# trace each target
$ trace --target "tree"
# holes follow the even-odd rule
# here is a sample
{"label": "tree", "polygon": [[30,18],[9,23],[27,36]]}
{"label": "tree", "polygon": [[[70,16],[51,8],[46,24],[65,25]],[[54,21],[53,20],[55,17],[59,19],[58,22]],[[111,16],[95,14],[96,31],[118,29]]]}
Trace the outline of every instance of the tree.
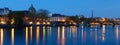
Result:
{"label": "tree", "polygon": [[70,16],[66,19],[70,22],[78,22],[79,18],[77,15],[75,16]]}
{"label": "tree", "polygon": [[41,19],[42,17],[43,21],[44,21],[48,19],[49,18],[49,14],[50,12],[48,10],[44,9],[40,9],[37,13],[38,17],[39,15]]}
{"label": "tree", "polygon": [[[14,20],[14,25],[22,26],[23,24],[23,18],[25,15],[25,13],[20,11],[15,11],[17,12],[12,12],[8,14],[9,21],[10,20],[15,19]],[[10,22],[11,22],[12,21],[10,21]]]}

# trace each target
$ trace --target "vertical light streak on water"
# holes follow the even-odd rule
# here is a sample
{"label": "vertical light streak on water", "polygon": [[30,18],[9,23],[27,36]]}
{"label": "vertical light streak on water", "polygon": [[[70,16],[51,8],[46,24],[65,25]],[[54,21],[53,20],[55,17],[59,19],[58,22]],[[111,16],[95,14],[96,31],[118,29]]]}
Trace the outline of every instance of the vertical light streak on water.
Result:
{"label": "vertical light streak on water", "polygon": [[93,35],[93,31],[90,27],[90,36],[92,42]]}
{"label": "vertical light streak on water", "polygon": [[4,36],[4,32],[3,29],[0,29],[1,33],[1,45],[3,45]]}
{"label": "vertical light streak on water", "polygon": [[83,32],[84,32],[82,27],[81,32],[81,41],[83,45]]}
{"label": "vertical light streak on water", "polygon": [[38,45],[39,41],[39,31],[40,27],[38,26],[37,25],[36,34],[36,45]]}
{"label": "vertical light streak on water", "polygon": [[12,45],[14,45],[14,28],[12,28],[11,33],[11,41],[12,39],[11,44]]}
{"label": "vertical light streak on water", "polygon": [[118,44],[119,42],[119,32],[118,25],[116,25],[116,31],[115,29],[116,37],[116,45],[120,45]]}
{"label": "vertical light streak on water", "polygon": [[65,27],[63,25],[62,27],[62,45],[65,45],[65,33],[64,30],[65,32]]}
{"label": "vertical light streak on water", "polygon": [[83,39],[84,45],[86,45],[86,31],[83,31]]}
{"label": "vertical light streak on water", "polygon": [[28,27],[26,27],[26,45],[28,45]]}
{"label": "vertical light streak on water", "polygon": [[91,42],[95,41],[93,40],[94,34],[93,29],[92,31],[90,27],[90,42]]}
{"label": "vertical light streak on water", "polygon": [[47,29],[47,35],[48,37],[46,38],[49,38],[50,32],[50,27],[47,27],[46,31]]}
{"label": "vertical light streak on water", "polygon": [[72,32],[74,39],[76,36],[76,32],[77,34],[76,30],[76,26],[72,26],[69,28],[73,31]]}
{"label": "vertical light streak on water", "polygon": [[72,36],[72,30],[70,29],[69,28],[70,32],[70,39]]}
{"label": "vertical light streak on water", "polygon": [[116,40],[118,40],[119,34],[118,24],[117,26],[116,24],[116,31],[115,29],[116,35]]}
{"label": "vertical light streak on water", "polygon": [[30,26],[30,40],[32,44],[32,26]]}
{"label": "vertical light streak on water", "polygon": [[58,39],[57,42],[58,40],[58,45],[60,45],[60,27],[58,25]]}
{"label": "vertical light streak on water", "polygon": [[73,41],[72,40],[73,44],[76,44],[77,36],[77,30],[76,26],[72,26],[70,27],[72,31]]}
{"label": "vertical light streak on water", "polygon": [[105,25],[103,25],[102,28],[102,40],[104,43],[105,39]]}
{"label": "vertical light streak on water", "polygon": [[52,27],[50,27],[50,37],[52,33]]}
{"label": "vertical light streak on water", "polygon": [[97,39],[98,41],[97,32],[97,28],[95,28],[95,45],[97,45]]}
{"label": "vertical light streak on water", "polygon": [[45,38],[46,32],[45,27],[44,25],[43,28],[43,44],[45,40]]}

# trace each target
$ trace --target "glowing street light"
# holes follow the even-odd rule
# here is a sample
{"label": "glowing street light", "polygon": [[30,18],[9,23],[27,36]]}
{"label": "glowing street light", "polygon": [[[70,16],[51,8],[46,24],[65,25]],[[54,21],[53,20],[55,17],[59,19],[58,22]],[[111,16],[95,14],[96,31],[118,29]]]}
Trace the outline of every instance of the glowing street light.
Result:
{"label": "glowing street light", "polygon": [[39,22],[35,23],[38,25],[41,23]]}
{"label": "glowing street light", "polygon": [[11,24],[14,24],[15,20],[14,22],[14,18],[12,19],[11,20]]}
{"label": "glowing street light", "polygon": [[62,19],[62,22],[65,22],[65,19]]}
{"label": "glowing street light", "polygon": [[25,16],[25,20],[28,20],[30,18],[26,17]]}
{"label": "glowing street light", "polygon": [[75,24],[77,23],[73,22],[74,25],[77,25]]}
{"label": "glowing street light", "polygon": [[6,22],[5,21],[1,21],[0,23],[2,24],[6,24]]}
{"label": "glowing street light", "polygon": [[50,24],[50,22],[47,22],[47,24]]}
{"label": "glowing street light", "polygon": [[29,24],[33,24],[32,20],[30,23],[29,21]]}
{"label": "glowing street light", "polygon": [[43,24],[46,24],[44,21]]}

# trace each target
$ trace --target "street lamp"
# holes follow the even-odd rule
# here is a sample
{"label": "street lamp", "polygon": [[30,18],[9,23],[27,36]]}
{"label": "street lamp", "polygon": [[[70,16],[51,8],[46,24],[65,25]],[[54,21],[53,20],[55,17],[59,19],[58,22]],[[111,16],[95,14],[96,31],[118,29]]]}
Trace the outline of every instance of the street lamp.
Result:
{"label": "street lamp", "polygon": [[32,20],[30,23],[29,21],[29,24],[33,24]]}
{"label": "street lamp", "polygon": [[6,24],[6,22],[5,21],[1,21],[0,23],[2,24]]}

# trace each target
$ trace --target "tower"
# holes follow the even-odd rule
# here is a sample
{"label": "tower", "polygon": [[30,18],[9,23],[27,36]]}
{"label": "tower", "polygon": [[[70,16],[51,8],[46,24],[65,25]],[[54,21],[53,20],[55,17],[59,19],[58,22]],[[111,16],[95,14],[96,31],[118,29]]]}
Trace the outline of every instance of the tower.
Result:
{"label": "tower", "polygon": [[37,13],[36,12],[35,8],[34,7],[32,3],[29,9],[29,12],[33,14]]}

